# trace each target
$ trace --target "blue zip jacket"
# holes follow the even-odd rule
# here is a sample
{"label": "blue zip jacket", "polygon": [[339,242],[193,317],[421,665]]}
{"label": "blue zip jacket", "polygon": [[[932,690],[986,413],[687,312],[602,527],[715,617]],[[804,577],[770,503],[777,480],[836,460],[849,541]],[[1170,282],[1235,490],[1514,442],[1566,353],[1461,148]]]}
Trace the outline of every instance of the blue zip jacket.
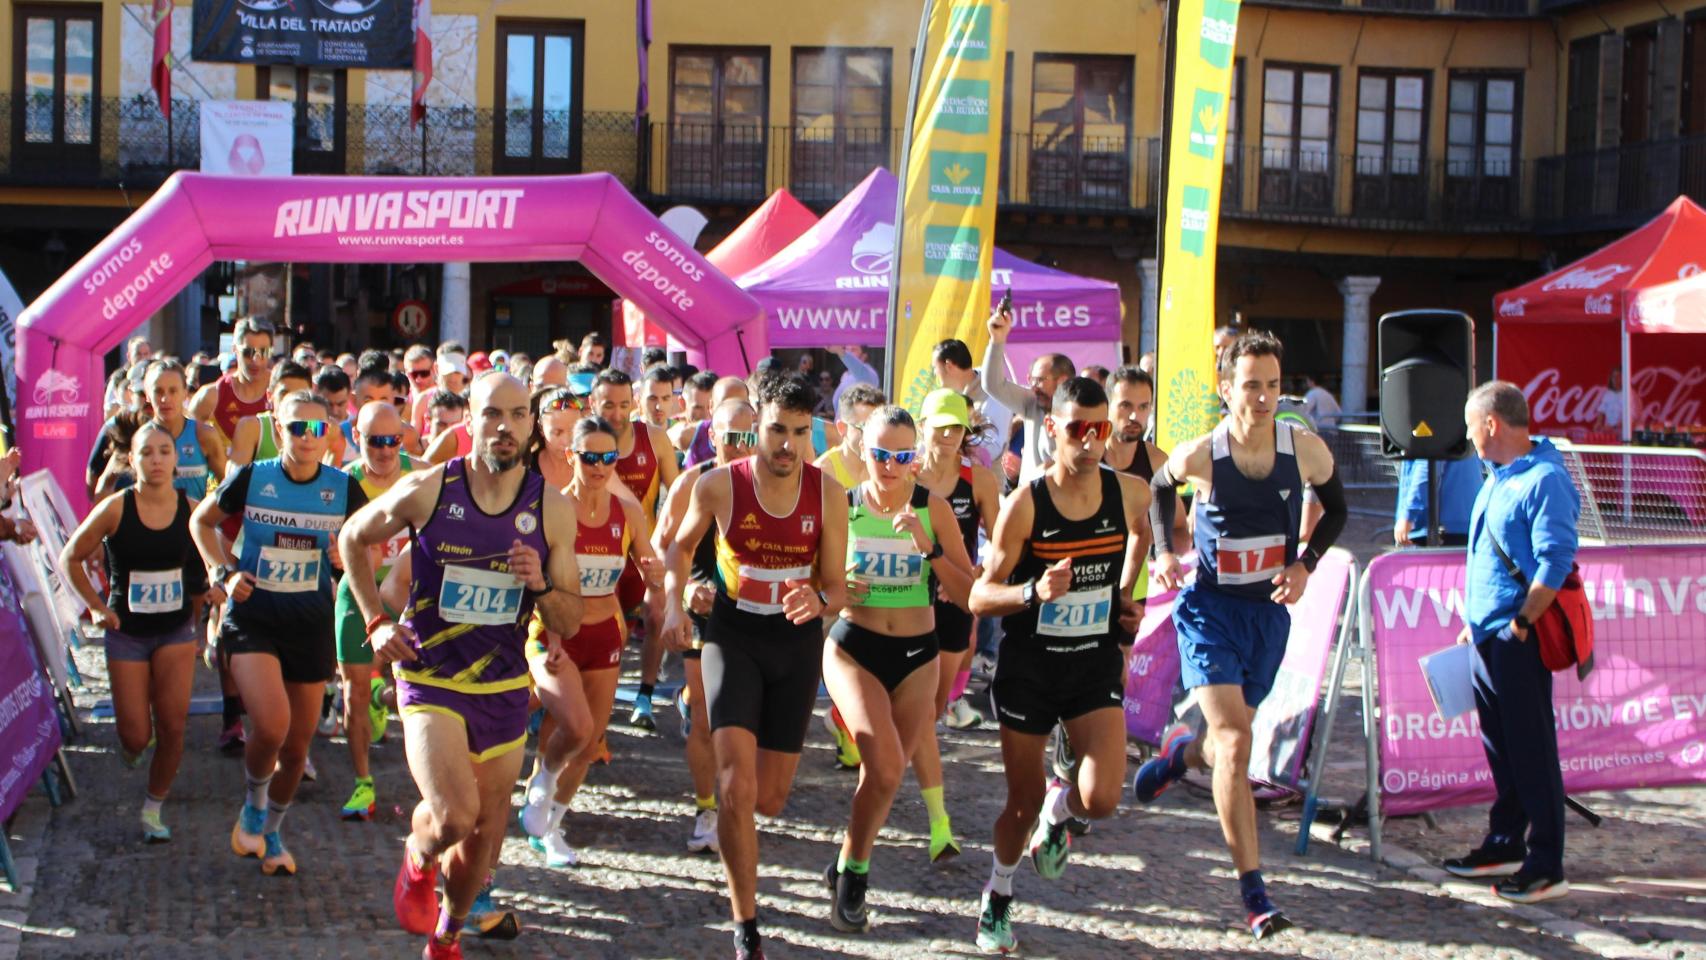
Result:
{"label": "blue zip jacket", "polygon": [[1580,499],[1558,449],[1547,438],[1537,438],[1528,454],[1504,466],[1495,466],[1477,496],[1472,512],[1468,558],[1466,610],[1468,624],[1476,641],[1493,636],[1520,612],[1528,591],[1510,576],[1493,545],[1493,536],[1530,583],[1537,582],[1554,589],[1561,587],[1575,560]]}
{"label": "blue zip jacket", "polygon": [[[1459,460],[1442,461],[1439,466],[1440,488],[1440,507],[1443,529],[1446,534],[1468,534],[1471,512],[1483,479],[1481,460],[1472,456]],[[1408,520],[1412,526],[1411,542],[1424,543],[1427,535],[1428,471],[1426,461],[1406,461],[1401,465],[1395,520]]]}

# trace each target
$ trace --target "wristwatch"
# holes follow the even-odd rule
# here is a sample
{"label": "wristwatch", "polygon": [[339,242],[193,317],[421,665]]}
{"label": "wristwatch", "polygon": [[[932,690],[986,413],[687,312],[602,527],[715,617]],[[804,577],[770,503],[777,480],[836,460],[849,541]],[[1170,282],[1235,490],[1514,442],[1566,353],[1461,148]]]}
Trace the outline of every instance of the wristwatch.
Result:
{"label": "wristwatch", "polygon": [[1034,579],[1023,585],[1021,597],[1026,608],[1031,608],[1036,606],[1038,601],[1037,588],[1037,581]]}
{"label": "wristwatch", "polygon": [[536,591],[524,584],[524,592],[531,599],[536,599],[549,593],[554,589],[554,584],[547,572],[542,571],[541,575],[545,582],[545,586],[541,589]]}
{"label": "wristwatch", "polygon": [[1513,618],[1512,623],[1521,629],[1524,634],[1529,633],[1532,629],[1532,624],[1525,615],[1520,613]]}
{"label": "wristwatch", "polygon": [[228,580],[234,572],[232,568],[225,564],[221,563],[209,569],[209,574],[212,580],[222,585]]}
{"label": "wristwatch", "polygon": [[1312,549],[1306,549],[1299,555],[1298,560],[1305,568],[1307,572],[1313,574],[1315,571],[1320,558]]}
{"label": "wristwatch", "polygon": [[940,541],[936,541],[929,552],[920,554],[924,560],[929,561],[937,559],[943,556],[945,551]]}

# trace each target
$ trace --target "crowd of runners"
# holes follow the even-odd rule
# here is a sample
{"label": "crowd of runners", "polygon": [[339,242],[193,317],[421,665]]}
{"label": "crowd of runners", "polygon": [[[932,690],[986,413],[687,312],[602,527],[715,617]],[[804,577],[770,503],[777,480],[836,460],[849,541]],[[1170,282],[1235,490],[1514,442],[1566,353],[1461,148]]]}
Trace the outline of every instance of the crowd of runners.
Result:
{"label": "crowd of runners", "polygon": [[[1011,319],[997,312],[981,374],[964,342],[936,346],[937,388],[915,415],[887,401],[861,361],[838,383],[765,361],[748,377],[720,376],[646,356],[635,377],[611,366],[596,335],[538,359],[446,343],[336,357],[299,344],[285,357],[267,323],[239,321],[228,357],[152,358],[140,341],[109,387],[110,418],[88,465],[93,507],[62,557],[104,635],[123,762],[148,768],[139,834],[149,844],[172,840],[165,805],[180,761],[198,648],[221,679],[224,713],[219,748],[244,760],[229,847],[272,877],[297,874],[284,826],[318,731],[344,735],[355,777],[342,817],[366,822],[379,805],[368,753],[396,722],[418,794],[393,885],[397,923],[425,940],[423,957],[460,958],[464,935],[515,938],[522,925],[492,896],[505,834],[518,826],[551,868],[577,864],[566,833],[590,765],[606,759],[624,649],[637,639],[640,673],[628,724],[655,731],[654,701],[666,656],[680,657],[686,762],[682,833],[688,850],[721,856],[738,959],[764,956],[756,896],[763,820],[784,810],[821,695],[838,762],[858,769],[838,847],[823,851],[826,918],[840,932],[870,931],[867,892],[892,865],[875,863],[874,846],[911,767],[929,817],[930,862],[960,854],[935,729],[982,722],[964,696],[974,666],[988,675],[1007,798],[995,823],[957,826],[990,833],[993,858],[971,935],[985,952],[1014,952],[1015,877],[1025,856],[1044,882],[1062,876],[1074,840],[1116,809],[1129,781],[1123,700],[1127,661],[1150,585],[1181,586],[1180,555],[1193,540],[1197,568],[1175,605],[1184,676],[1203,720],[1177,728],[1129,782],[1134,799],[1147,804],[1191,768],[1207,769],[1252,935],[1262,938],[1289,926],[1263,884],[1247,768],[1253,716],[1280,666],[1291,605],[1345,522],[1345,502],[1325,443],[1276,419],[1283,351],[1270,335],[1246,332],[1219,352],[1222,424],[1170,453],[1148,440],[1155,384],[1137,365],[1082,377],[1061,354],[1039,357],[1025,385],[1008,380],[1001,351]],[[1325,510],[1301,543],[1305,487]]]}

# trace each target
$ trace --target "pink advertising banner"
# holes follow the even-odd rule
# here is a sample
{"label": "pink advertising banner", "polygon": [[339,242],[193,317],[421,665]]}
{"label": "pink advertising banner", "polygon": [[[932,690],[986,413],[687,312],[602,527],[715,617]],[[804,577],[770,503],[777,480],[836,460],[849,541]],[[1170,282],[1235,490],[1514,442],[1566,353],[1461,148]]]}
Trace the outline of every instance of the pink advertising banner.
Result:
{"label": "pink advertising banner", "polygon": [[[1291,625],[1284,657],[1273,687],[1258,708],[1253,727],[1254,736],[1249,773],[1251,779],[1283,786],[1297,786],[1303,782],[1307,750],[1339,622],[1354,581],[1356,566],[1353,555],[1335,547],[1324,556],[1310,579],[1303,599],[1290,609]],[[1157,744],[1174,716],[1174,694],[1182,673],[1171,611],[1176,594],[1170,592],[1150,597],[1127,670],[1125,709],[1128,735],[1144,743]],[[1193,581],[1195,568],[1193,555],[1185,564]]]}
{"label": "pink advertising banner", "polygon": [[[1577,554],[1595,618],[1595,670],[1582,682],[1570,671],[1554,674],[1554,715],[1565,787],[1573,792],[1706,783],[1706,550],[1691,546],[1585,547]],[[1437,712],[1417,660],[1456,642],[1464,605],[1464,563],[1462,551],[1407,551],[1383,555],[1370,563],[1365,580],[1364,630],[1369,630],[1377,661],[1382,811],[1395,815],[1490,802],[1495,797],[1474,710],[1448,721]]]}
{"label": "pink advertising banner", "polygon": [[180,172],[24,311],[19,321],[18,436],[26,472],[51,468],[78,510],[84,508],[83,464],[102,420],[103,381],[100,354],[114,346],[216,259],[319,263],[580,261],[612,290],[639,305],[648,317],[685,344],[694,363],[715,369],[744,369],[734,331],[760,314],[757,302],[665,227],[610,174],[546,177],[438,178],[414,177],[228,177]]}

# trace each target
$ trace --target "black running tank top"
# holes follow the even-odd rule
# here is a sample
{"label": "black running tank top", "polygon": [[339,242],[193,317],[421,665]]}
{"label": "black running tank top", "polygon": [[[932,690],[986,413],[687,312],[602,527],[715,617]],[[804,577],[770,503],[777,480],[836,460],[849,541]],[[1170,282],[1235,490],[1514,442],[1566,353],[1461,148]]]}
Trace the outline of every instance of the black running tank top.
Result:
{"label": "black running tank top", "polygon": [[1118,473],[1110,468],[1098,470],[1101,499],[1096,511],[1083,520],[1064,519],[1054,504],[1045,475],[1030,482],[1034,508],[1033,526],[1022,553],[1007,582],[1019,585],[1039,577],[1048,566],[1070,557],[1073,576],[1067,595],[1002,618],[1009,641],[1036,642],[1048,653],[1076,653],[1116,647],[1122,636],[1117,632],[1119,608],[1117,595],[1122,576],[1127,542],[1127,520]]}
{"label": "black running tank top", "polygon": [[108,606],[120,616],[120,631],[130,636],[158,636],[180,628],[190,619],[190,596],[206,591],[206,574],[189,533],[190,510],[185,492],[177,491],[176,509],[169,527],[162,530],[149,529],[140,519],[133,488],[123,493],[121,520],[115,533],[105,539],[109,589]]}

